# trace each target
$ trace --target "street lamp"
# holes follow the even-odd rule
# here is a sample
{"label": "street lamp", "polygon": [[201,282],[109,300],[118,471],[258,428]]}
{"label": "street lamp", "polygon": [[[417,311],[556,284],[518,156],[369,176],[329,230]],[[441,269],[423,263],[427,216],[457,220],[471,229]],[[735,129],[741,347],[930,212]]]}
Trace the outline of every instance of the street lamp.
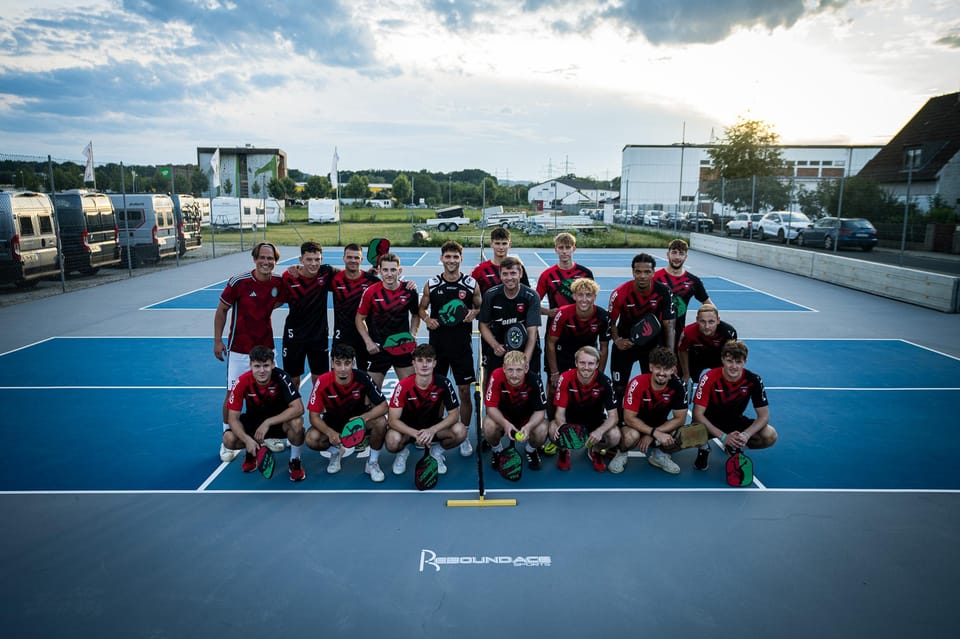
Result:
{"label": "street lamp", "polygon": [[921,156],[921,148],[913,147],[915,148],[905,148],[903,157],[906,162],[908,178],[904,206],[903,223],[899,261],[899,265],[903,266],[908,221],[910,198],[910,193],[912,182],[912,174],[915,167],[919,165],[919,160]]}

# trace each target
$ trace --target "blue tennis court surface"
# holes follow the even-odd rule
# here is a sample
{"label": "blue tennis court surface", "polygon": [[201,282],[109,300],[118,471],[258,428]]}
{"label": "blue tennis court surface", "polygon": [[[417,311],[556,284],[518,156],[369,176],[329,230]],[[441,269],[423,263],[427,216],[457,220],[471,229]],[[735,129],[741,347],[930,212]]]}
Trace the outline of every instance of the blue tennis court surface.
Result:
{"label": "blue tennis court surface", "polygon": [[[240,472],[238,460],[221,469],[217,453],[225,364],[213,358],[209,338],[53,338],[0,356],[0,400],[9,408],[0,432],[16,451],[0,469],[0,481],[7,491],[72,490],[157,490],[412,491],[412,461],[406,475],[397,478],[389,472],[393,456],[385,451],[381,458],[388,481],[375,486],[362,471],[363,460],[347,457],[339,474],[327,475],[325,457],[304,447],[305,482],[293,485],[285,476],[286,453],[279,453],[280,473],[271,481]],[[834,488],[960,490],[960,474],[952,460],[960,442],[960,430],[948,426],[960,399],[960,360],[899,340],[807,340],[747,339],[751,349],[747,367],[763,376],[770,400],[771,421],[781,435],[774,448],[753,453],[758,487],[812,489]],[[682,472],[674,477],[650,467],[642,457],[632,457],[623,475],[594,473],[585,457],[575,457],[572,472],[558,472],[551,457],[540,472],[525,470],[520,484],[510,484],[491,471],[484,474],[489,491],[561,490],[724,489],[722,455],[716,448],[708,472],[693,471],[694,450],[674,454]],[[448,451],[448,474],[441,479],[440,491],[476,491],[476,462]],[[30,433],[40,410],[51,429],[41,438]],[[389,396],[396,379],[388,377],[384,390]],[[42,460],[43,472],[36,472],[37,460]],[[47,363],[58,362],[53,373]]]}

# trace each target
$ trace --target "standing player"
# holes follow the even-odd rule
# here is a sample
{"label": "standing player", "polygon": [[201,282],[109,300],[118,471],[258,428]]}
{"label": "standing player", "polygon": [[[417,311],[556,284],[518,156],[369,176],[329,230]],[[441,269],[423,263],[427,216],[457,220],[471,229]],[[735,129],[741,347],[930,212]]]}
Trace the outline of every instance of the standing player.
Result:
{"label": "standing player", "polygon": [[284,295],[289,308],[282,335],[282,358],[284,369],[290,375],[299,389],[307,361],[314,383],[318,376],[329,370],[327,304],[331,281],[336,270],[322,262],[322,247],[312,240],[301,244],[300,267],[295,273],[293,269],[283,272]]}
{"label": "standing player", "polygon": [[352,347],[356,355],[357,367],[361,370],[367,370],[369,361],[367,349],[356,327],[355,319],[363,293],[371,286],[380,281],[377,276],[362,269],[362,251],[359,245],[352,243],[345,246],[343,256],[344,270],[336,272],[331,281],[331,289],[333,301],[334,329],[332,345],[343,343]]}
{"label": "standing player", "polygon": [[[500,272],[502,263],[511,247],[511,236],[509,230],[501,227],[495,227],[490,234],[490,247],[493,253],[492,258],[477,265],[470,274],[477,282],[482,296],[489,290],[502,282]],[[521,264],[521,284],[529,287],[530,283],[527,275]]]}
{"label": "standing player", "polygon": [[[381,281],[369,287],[363,294],[357,312],[355,325],[370,357],[369,374],[380,389],[387,371],[393,366],[398,378],[402,380],[413,373],[410,351],[391,353],[389,349],[394,350],[391,341],[395,335],[414,334],[419,324],[419,303],[417,291],[402,285],[399,278],[402,271],[399,258],[396,254],[388,253],[380,259],[379,266]],[[411,317],[416,318],[411,327]]]}
{"label": "standing player", "polygon": [[[611,324],[611,330],[614,347],[611,357],[611,371],[618,404],[622,404],[622,400],[634,363],[639,363],[641,373],[648,372],[649,352],[660,343],[671,350],[675,350],[675,335],[671,292],[663,283],[653,281],[655,258],[647,253],[640,253],[632,259],[633,280],[620,285],[612,292],[608,308]],[[656,315],[661,324],[661,333],[657,340],[644,346],[638,346],[629,338],[633,325],[648,313]]]}
{"label": "standing player", "polygon": [[682,379],[685,383],[699,378],[702,372],[721,366],[721,349],[726,342],[738,339],[737,331],[733,326],[719,319],[718,309],[711,304],[704,304],[697,310],[696,322],[686,326],[681,334],[678,349]]}
{"label": "standing player", "polygon": [[547,428],[544,391],[541,377],[529,371],[528,363],[521,351],[511,351],[505,354],[502,367],[492,371],[485,393],[484,402],[486,410],[483,433],[493,452],[493,467],[499,470],[500,454],[503,450],[502,436],[506,435],[508,439],[525,442],[524,450],[528,467],[535,471],[541,470],[541,459],[538,449],[546,442]]}
{"label": "standing player", "polygon": [[[291,444],[290,460],[288,464],[291,481],[299,482],[306,478],[300,460],[301,452],[300,447],[304,441],[303,406],[300,395],[290,376],[274,365],[274,351],[258,344],[249,353],[250,370],[239,377],[227,400],[229,430],[223,433],[222,443],[228,450],[247,450],[241,467],[244,472],[251,472],[257,468],[256,452],[267,438],[288,439]],[[245,406],[247,412],[241,412]]]}
{"label": "standing player", "polygon": [[347,422],[358,417],[363,419],[369,442],[370,453],[364,469],[374,482],[384,482],[384,475],[379,465],[379,456],[385,439],[387,405],[386,400],[368,374],[355,368],[355,352],[349,345],[341,343],[334,346],[331,351],[333,370],[318,377],[311,393],[308,404],[310,427],[306,435],[306,444],[310,449],[322,451],[335,447],[328,462],[327,473],[339,473],[344,450],[340,440],[340,433]]}
{"label": "standing player", "polygon": [[549,325],[545,342],[545,356],[551,393],[562,373],[574,367],[574,355],[581,346],[592,346],[598,349],[600,356],[599,369],[604,371],[607,363],[609,343],[611,339],[609,312],[595,304],[600,287],[592,278],[578,278],[569,287],[574,299],[574,303],[562,306],[557,311]]}
{"label": "standing player", "polygon": [[[712,437],[717,437],[726,449],[733,450],[746,448],[759,449],[771,447],[776,443],[778,436],[776,431],[769,423],[769,410],[763,382],[759,376],[745,368],[748,351],[747,345],[737,340],[725,343],[721,350],[721,367],[710,370],[701,376],[694,400],[693,420],[704,424]],[[709,447],[699,449],[694,468],[705,471],[708,467]],[[743,414],[751,401],[757,417],[751,419]]]}
{"label": "standing player", "polygon": [[417,446],[430,447],[430,453],[437,461],[439,474],[445,474],[447,470],[443,452],[458,446],[466,438],[466,428],[460,420],[459,403],[452,384],[447,377],[435,374],[436,352],[430,344],[421,344],[412,352],[415,374],[401,380],[395,388],[389,404],[389,428],[386,438],[386,445],[389,452],[397,453],[392,468],[394,475],[404,474],[410,451],[406,445],[412,440]]}
{"label": "standing player", "polygon": [[[227,389],[222,407],[223,431],[229,430],[227,400],[239,377],[250,369],[249,354],[252,348],[259,345],[273,350],[274,340],[270,314],[281,301],[282,279],[272,273],[281,254],[271,243],[262,242],[255,245],[251,252],[255,268],[250,272],[242,273],[231,278],[222,292],[214,318],[214,356],[224,362],[224,353],[227,353]],[[221,441],[219,454],[222,462],[230,462],[239,454],[239,450],[226,448]],[[224,344],[222,337],[229,311],[232,318],[228,340],[229,346]],[[283,450],[283,443],[271,445],[272,450]]]}
{"label": "standing player", "polygon": [[[590,432],[587,443],[594,470],[601,472],[606,471],[606,459],[601,450],[614,450],[620,443],[621,433],[617,426],[618,416],[613,388],[610,378],[599,369],[599,353],[591,346],[580,347],[575,356],[575,368],[561,374],[555,393],[556,414],[549,427],[551,441],[557,442],[559,427],[566,423],[579,424]],[[571,469],[570,450],[560,447],[557,459],[557,468],[564,471]]]}
{"label": "standing player", "polygon": [[594,278],[592,270],[574,262],[573,257],[576,247],[576,239],[571,233],[563,232],[555,237],[555,251],[557,255],[557,263],[543,271],[538,279],[536,290],[541,299],[547,301],[549,309],[544,309],[543,313],[552,319],[560,307],[575,303],[571,284],[579,278]]}
{"label": "standing player", "polygon": [[650,464],[671,474],[679,474],[680,468],[662,448],[674,445],[673,433],[684,424],[687,414],[687,401],[684,387],[676,375],[677,359],[673,352],[663,347],[657,347],[649,355],[649,373],[642,374],[632,379],[628,386],[623,404],[624,424],[622,431],[622,440],[616,455],[609,465],[610,473],[619,473],[623,471],[628,459],[627,451],[637,448],[646,455]]}
{"label": "standing player", "polygon": [[501,284],[490,289],[484,294],[479,317],[479,327],[482,343],[482,366],[485,380],[496,369],[502,367],[503,357],[509,350],[522,350],[528,362],[533,363],[532,369],[539,370],[540,350],[538,333],[540,325],[540,301],[535,291],[521,284],[522,264],[518,258],[508,255],[500,264]]}
{"label": "standing player", "polygon": [[[481,306],[481,296],[476,282],[472,277],[461,272],[462,256],[462,246],[454,241],[447,241],[441,247],[442,273],[429,279],[424,286],[420,301],[419,314],[429,332],[429,342],[437,352],[436,373],[445,377],[452,368],[454,380],[457,385],[461,409],[461,417],[468,433],[473,410],[470,385],[476,381],[472,343],[472,326]],[[461,456],[470,456],[473,451],[468,435],[460,445]]]}
{"label": "standing player", "polygon": [[667,255],[668,260],[666,266],[656,271],[653,280],[663,282],[671,291],[673,295],[675,322],[675,343],[679,343],[681,333],[686,325],[686,311],[691,299],[696,298],[701,304],[712,303],[701,279],[695,275],[686,271],[684,265],[688,255],[688,245],[683,239],[674,239],[669,243]]}

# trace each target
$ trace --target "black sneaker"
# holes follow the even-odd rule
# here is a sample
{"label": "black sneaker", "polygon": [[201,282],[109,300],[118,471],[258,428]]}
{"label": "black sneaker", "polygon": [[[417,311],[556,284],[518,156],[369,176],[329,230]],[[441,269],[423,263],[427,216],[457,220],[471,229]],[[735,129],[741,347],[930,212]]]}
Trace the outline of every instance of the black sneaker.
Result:
{"label": "black sneaker", "polygon": [[493,451],[492,456],[492,466],[495,471],[499,471],[501,462],[501,451]]}
{"label": "black sneaker", "polygon": [[536,449],[530,452],[525,452],[526,461],[529,468],[534,471],[539,471],[542,467],[540,454]]}
{"label": "black sneaker", "polygon": [[709,465],[709,456],[710,452],[709,449],[703,448],[699,448],[697,454],[694,464],[695,469],[700,471],[704,471],[708,469]]}
{"label": "black sneaker", "polygon": [[483,452],[490,452],[492,449],[492,447],[486,439],[481,440],[481,448]]}

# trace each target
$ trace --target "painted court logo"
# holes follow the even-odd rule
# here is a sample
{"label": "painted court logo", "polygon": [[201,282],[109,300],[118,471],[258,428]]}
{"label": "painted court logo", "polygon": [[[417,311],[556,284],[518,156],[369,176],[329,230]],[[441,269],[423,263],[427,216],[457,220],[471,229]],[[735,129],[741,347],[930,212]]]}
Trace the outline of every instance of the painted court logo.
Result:
{"label": "painted court logo", "polygon": [[553,559],[549,556],[438,556],[436,552],[424,548],[420,552],[419,565],[419,572],[424,572],[428,567],[432,567],[435,571],[439,571],[441,566],[468,566],[491,565],[518,567],[550,567]]}

